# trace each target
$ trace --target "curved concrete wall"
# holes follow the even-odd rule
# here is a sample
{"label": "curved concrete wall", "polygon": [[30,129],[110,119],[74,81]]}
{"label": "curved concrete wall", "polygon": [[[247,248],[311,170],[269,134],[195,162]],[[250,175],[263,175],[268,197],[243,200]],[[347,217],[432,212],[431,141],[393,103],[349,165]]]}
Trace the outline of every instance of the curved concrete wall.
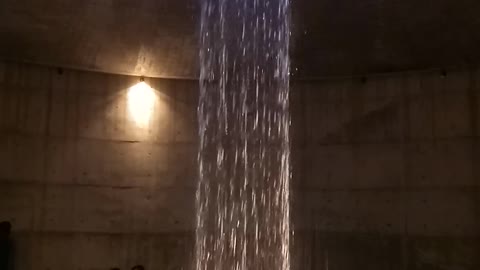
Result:
{"label": "curved concrete wall", "polygon": [[[197,141],[196,116],[198,81],[147,79],[157,96],[152,121],[147,128],[137,128],[129,117],[127,105],[127,89],[138,82],[139,78],[52,68],[25,64],[1,63],[0,71],[0,219],[13,222],[16,269],[58,269],[73,268],[82,270],[119,268],[127,269],[135,264],[143,264],[149,269],[188,269],[193,245],[193,231]],[[381,77],[293,82],[291,99],[293,146],[294,222],[295,226],[294,257],[297,269],[439,269],[478,269],[480,245],[479,230],[479,157],[478,128],[480,124],[480,74],[476,71],[452,71],[445,74],[438,72],[394,74]]]}

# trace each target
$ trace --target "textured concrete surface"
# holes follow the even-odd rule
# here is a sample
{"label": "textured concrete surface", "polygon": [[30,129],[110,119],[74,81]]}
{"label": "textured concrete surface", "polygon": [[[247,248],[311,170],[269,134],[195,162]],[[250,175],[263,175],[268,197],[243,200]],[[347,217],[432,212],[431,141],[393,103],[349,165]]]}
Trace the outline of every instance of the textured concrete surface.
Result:
{"label": "textured concrete surface", "polygon": [[[94,0],[1,0],[0,8],[0,59],[43,63],[53,66],[66,66],[117,73],[141,74],[168,77],[197,77],[198,71],[197,54],[197,37],[199,26],[199,0],[106,0],[102,1]],[[480,45],[479,21],[480,3],[474,0],[439,0],[435,1],[423,0],[343,0],[296,0],[291,2],[293,16],[292,43],[293,73],[299,77],[309,77],[374,73],[404,70],[438,68],[455,65],[478,65],[480,61],[478,49]]]}
{"label": "textured concrete surface", "polygon": [[479,144],[478,131],[480,115],[478,108],[480,100],[480,72],[465,70],[461,71],[394,74],[380,77],[347,79],[294,83],[292,95],[294,144],[294,180],[298,191],[295,209],[297,226],[296,259],[301,269],[418,269],[478,269],[480,261],[477,255],[480,250],[480,213]]}
{"label": "textured concrete surface", "polygon": [[162,269],[167,265],[173,269],[185,261],[183,257],[171,254],[190,252],[195,189],[196,157],[196,108],[197,82],[156,80],[147,82],[156,89],[156,102],[151,124],[145,128],[136,127],[127,110],[127,89],[139,82],[138,78],[53,69],[31,65],[0,64],[0,220],[11,220],[14,230],[13,238],[16,257],[16,269],[108,269],[114,267],[129,268],[136,264],[143,264],[150,269]]}
{"label": "textured concrete surface", "polygon": [[[193,230],[197,140],[196,121],[197,81],[146,79],[155,90],[157,98],[151,124],[145,128],[135,126],[127,111],[127,89],[138,82],[139,78],[77,71],[22,64],[1,63],[0,71],[0,220],[11,220],[14,228],[15,260],[16,269],[108,269],[114,267],[126,269],[139,262],[149,269],[188,269],[193,245]],[[478,128],[480,124],[480,71],[459,71],[394,74],[388,76],[332,80],[293,82],[291,103],[293,143],[294,220],[295,224],[294,251],[295,269],[359,269],[478,269],[480,246],[480,197]]]}

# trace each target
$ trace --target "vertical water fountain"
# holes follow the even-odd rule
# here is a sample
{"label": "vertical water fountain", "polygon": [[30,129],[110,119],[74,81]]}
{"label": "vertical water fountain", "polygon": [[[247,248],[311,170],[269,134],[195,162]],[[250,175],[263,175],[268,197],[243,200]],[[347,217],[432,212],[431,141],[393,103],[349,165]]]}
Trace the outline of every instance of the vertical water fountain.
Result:
{"label": "vertical water fountain", "polygon": [[289,128],[290,124],[289,107],[289,0],[202,0],[202,8],[200,60],[201,65],[200,94],[198,113],[200,142],[199,157],[199,180],[197,192],[197,217],[195,263],[195,270],[290,270],[290,156]]}

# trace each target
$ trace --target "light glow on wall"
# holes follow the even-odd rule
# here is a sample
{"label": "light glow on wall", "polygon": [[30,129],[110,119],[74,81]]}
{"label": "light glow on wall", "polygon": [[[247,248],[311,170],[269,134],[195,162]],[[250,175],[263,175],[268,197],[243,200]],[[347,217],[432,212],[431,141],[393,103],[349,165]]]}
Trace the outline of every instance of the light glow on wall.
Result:
{"label": "light glow on wall", "polygon": [[129,113],[133,121],[140,127],[148,127],[154,108],[156,97],[154,90],[146,83],[143,81],[129,88],[127,98],[128,96],[128,107]]}

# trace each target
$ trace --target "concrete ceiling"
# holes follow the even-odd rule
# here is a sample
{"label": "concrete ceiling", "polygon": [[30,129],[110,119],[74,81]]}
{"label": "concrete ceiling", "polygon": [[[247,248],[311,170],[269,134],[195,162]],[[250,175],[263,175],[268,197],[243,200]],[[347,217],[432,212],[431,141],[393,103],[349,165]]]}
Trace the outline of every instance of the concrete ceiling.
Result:
{"label": "concrete ceiling", "polygon": [[[50,65],[128,74],[142,74],[147,76],[196,78],[198,73],[197,47],[199,0],[0,0],[0,59],[40,63]],[[297,78],[354,75],[414,69],[424,69],[466,64],[474,65],[480,62],[480,2],[472,0],[292,0],[294,22],[292,39],[293,43],[292,54],[294,74]]]}

